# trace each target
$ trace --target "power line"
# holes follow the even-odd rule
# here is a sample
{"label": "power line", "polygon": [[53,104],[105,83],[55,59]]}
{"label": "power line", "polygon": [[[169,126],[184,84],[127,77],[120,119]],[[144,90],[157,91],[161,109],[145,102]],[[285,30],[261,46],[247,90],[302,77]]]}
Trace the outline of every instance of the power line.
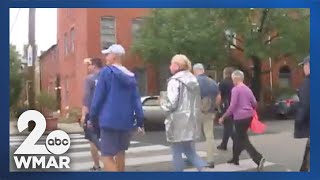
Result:
{"label": "power line", "polygon": [[19,15],[21,8],[20,9],[19,7],[18,12],[12,25],[10,29],[10,36],[12,32],[14,27]]}

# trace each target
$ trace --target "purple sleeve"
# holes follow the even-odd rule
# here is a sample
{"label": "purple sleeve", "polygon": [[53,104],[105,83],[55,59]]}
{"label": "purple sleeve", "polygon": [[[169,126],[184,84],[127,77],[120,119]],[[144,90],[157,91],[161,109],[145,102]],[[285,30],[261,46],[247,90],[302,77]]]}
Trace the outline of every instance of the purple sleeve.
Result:
{"label": "purple sleeve", "polygon": [[238,91],[236,87],[232,89],[231,96],[231,100],[230,105],[227,110],[225,114],[226,118],[227,117],[231,115],[234,114],[234,111],[238,103]]}

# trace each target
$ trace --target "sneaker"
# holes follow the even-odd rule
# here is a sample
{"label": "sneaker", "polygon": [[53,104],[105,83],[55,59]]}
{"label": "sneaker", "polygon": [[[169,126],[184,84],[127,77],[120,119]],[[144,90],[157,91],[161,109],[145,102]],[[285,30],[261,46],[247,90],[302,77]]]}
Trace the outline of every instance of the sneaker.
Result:
{"label": "sneaker", "polygon": [[264,157],[262,157],[257,168],[258,171],[262,171],[264,167],[264,164],[266,160]]}
{"label": "sneaker", "polygon": [[232,159],[227,162],[229,164],[239,165],[239,161],[237,160]]}
{"label": "sneaker", "polygon": [[214,168],[215,167],[214,162],[212,162],[208,163],[209,164],[205,167],[210,168]]}
{"label": "sneaker", "polygon": [[220,145],[218,146],[217,147],[218,150],[227,151],[227,148]]}
{"label": "sneaker", "polygon": [[94,167],[90,168],[90,171],[101,171],[101,167],[100,166],[98,167],[92,166]]}

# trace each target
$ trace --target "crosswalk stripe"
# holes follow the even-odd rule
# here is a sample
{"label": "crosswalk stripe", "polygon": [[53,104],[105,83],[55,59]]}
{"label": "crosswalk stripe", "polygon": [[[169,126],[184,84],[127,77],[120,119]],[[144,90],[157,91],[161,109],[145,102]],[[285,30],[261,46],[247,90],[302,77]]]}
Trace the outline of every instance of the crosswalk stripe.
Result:
{"label": "crosswalk stripe", "polygon": [[[72,144],[70,145],[70,149],[75,149],[86,148],[90,148],[90,144],[88,143],[83,143],[81,144]],[[131,144],[137,144],[140,142],[135,141],[131,141]]]}
{"label": "crosswalk stripe", "polygon": [[[71,144],[70,148],[72,149],[79,148],[90,147],[90,145],[88,143],[89,141],[83,138],[84,139],[75,139],[71,138]],[[20,145],[24,140],[25,139],[18,140],[20,141],[12,141],[10,138],[10,145],[17,146],[15,145]],[[41,140],[41,139],[36,143],[39,144],[45,144],[45,140]],[[140,142],[136,141],[132,141],[129,143],[133,144],[137,144]],[[85,143],[86,145],[73,144],[76,143]]]}
{"label": "crosswalk stripe", "polygon": [[[71,144],[76,143],[88,143],[88,140],[84,139],[71,139]],[[11,140],[10,145],[20,145],[23,141],[24,140],[20,141],[12,141]],[[45,140],[40,140],[36,143],[39,144],[45,144]]]}
{"label": "crosswalk stripe", "polygon": [[[169,149],[169,147],[161,145],[149,145],[151,146],[146,146],[134,147],[130,148],[125,152],[128,153],[138,153],[142,152],[146,153],[151,152],[165,150]],[[77,158],[90,157],[91,155],[89,151],[84,151],[80,152],[73,152],[66,154],[71,158]]]}
{"label": "crosswalk stripe", "polygon": [[[139,166],[155,164],[162,163],[167,163],[172,161],[172,156],[171,152],[168,152],[171,146],[159,145],[161,144],[148,145],[144,145],[144,143],[137,141],[131,141],[131,144],[137,144],[138,146],[134,147],[130,147],[125,153],[133,155],[139,154],[139,157],[129,156],[125,161],[127,166],[131,167],[134,166]],[[71,167],[70,171],[88,171],[92,164],[89,141],[81,134],[70,134],[71,144],[70,149],[73,150],[64,155],[71,157]],[[240,166],[226,163],[222,164],[216,164],[214,169],[205,169],[204,172],[229,172],[244,171],[257,168],[257,165],[250,159],[239,160]],[[27,136],[23,137],[19,136],[20,137],[15,136],[10,138],[10,145],[20,145]],[[206,157],[206,152],[202,151],[197,151],[198,155],[203,158]],[[46,136],[43,136],[38,142],[37,144],[43,143],[44,145]],[[275,165],[275,163],[269,162],[265,162],[264,167]],[[189,168],[184,171],[197,171],[197,168]],[[158,153],[162,155],[154,155]],[[217,153],[214,154],[216,157]],[[184,159],[186,157],[183,155]]]}
{"label": "crosswalk stripe", "polygon": [[[126,166],[131,166],[146,165],[158,163],[169,162],[173,161],[172,160],[172,155],[170,154],[166,154],[168,155],[162,155],[150,156],[142,157],[128,158],[125,160]],[[92,167],[92,163],[91,160],[88,162],[72,163],[72,157],[71,159],[71,165],[70,165],[72,170],[80,170],[78,171],[87,170],[91,165]],[[200,157],[206,157],[206,152],[200,151],[197,152]],[[183,157],[185,158],[184,154]]]}
{"label": "crosswalk stripe", "polygon": [[[14,136],[15,137],[10,137],[10,142],[17,142],[24,141],[27,137],[28,136],[24,136],[20,137]],[[79,134],[75,135],[69,135],[70,137],[70,139],[77,139],[84,138],[84,136]],[[42,141],[41,140],[45,141],[47,137],[48,136],[43,136],[38,140]]]}
{"label": "crosswalk stripe", "polygon": [[[228,172],[245,171],[251,169],[257,168],[257,165],[250,159],[239,160],[239,167],[238,165],[228,164],[229,163],[219,164],[215,165],[215,168],[213,168],[209,169],[209,168],[204,170],[204,171],[209,172]],[[275,165],[275,163],[265,161],[267,162],[264,163],[264,167]],[[197,171],[197,169],[195,168],[190,168],[185,170],[185,171],[190,172]]]}

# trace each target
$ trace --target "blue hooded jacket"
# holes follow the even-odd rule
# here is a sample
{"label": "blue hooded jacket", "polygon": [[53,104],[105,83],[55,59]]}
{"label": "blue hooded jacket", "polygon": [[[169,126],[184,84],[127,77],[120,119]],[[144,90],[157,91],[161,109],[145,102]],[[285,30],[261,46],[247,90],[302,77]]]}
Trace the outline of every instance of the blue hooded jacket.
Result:
{"label": "blue hooded jacket", "polygon": [[132,129],[136,127],[142,127],[144,118],[141,100],[139,94],[136,80],[134,74],[129,71],[123,67],[120,68],[112,65],[106,67],[101,70],[95,90],[93,99],[91,104],[90,119],[94,121],[99,119],[99,124],[100,128],[109,128],[119,130],[128,130]]}

